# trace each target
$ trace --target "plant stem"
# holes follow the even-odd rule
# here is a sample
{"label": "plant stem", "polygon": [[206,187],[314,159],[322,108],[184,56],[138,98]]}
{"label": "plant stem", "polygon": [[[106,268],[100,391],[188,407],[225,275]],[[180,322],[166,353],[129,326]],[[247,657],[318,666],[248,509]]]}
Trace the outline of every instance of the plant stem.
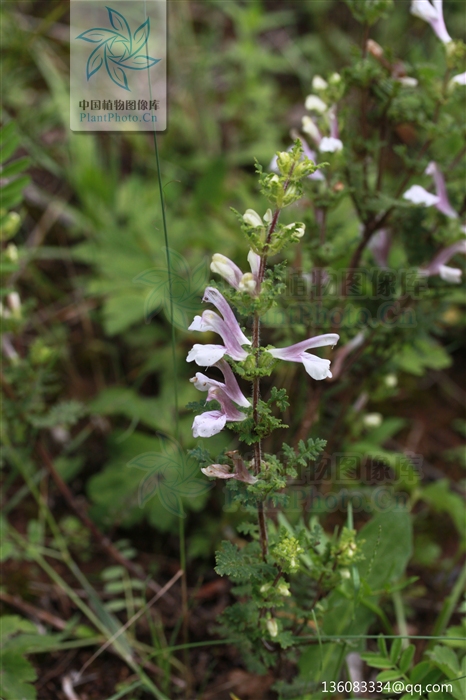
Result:
{"label": "plant stem", "polygon": [[[263,253],[261,259],[257,284],[257,294],[259,294],[265,274],[267,258],[267,250],[278,221],[280,209],[277,209],[273,216],[264,246]],[[259,502],[257,506],[259,530],[262,557],[265,561],[268,551],[268,539],[265,510],[263,502]],[[254,424],[257,425],[259,421],[258,408],[258,404],[260,397],[260,377],[255,377],[253,381],[253,416]],[[256,353],[256,359],[260,346],[260,315],[256,312],[254,316],[252,348]],[[260,438],[254,445],[254,471],[256,475],[260,473],[262,461],[262,441]],[[287,181],[283,189],[286,190],[288,183]]]}
{"label": "plant stem", "polygon": [[[466,563],[465,563],[452,590],[450,595],[445,600],[442,609],[437,619],[433,629],[432,636],[435,637],[443,635],[448,624],[454,612],[460,598],[463,595],[466,584]],[[433,645],[431,641],[429,648]]]}

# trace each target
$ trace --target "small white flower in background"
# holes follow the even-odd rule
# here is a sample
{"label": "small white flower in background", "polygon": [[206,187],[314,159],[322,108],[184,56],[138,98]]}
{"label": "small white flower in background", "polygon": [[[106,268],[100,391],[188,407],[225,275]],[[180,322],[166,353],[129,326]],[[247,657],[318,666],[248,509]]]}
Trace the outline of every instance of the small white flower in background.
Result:
{"label": "small white flower in background", "polygon": [[366,414],[363,418],[363,423],[366,427],[370,428],[374,428],[378,427],[382,424],[383,416],[379,413],[375,412]]}
{"label": "small white flower in background", "polygon": [[7,301],[12,313],[12,316],[16,318],[21,318],[21,300],[19,294],[16,292],[12,292],[7,295]]}
{"label": "small white flower in background", "polygon": [[302,131],[312,138],[318,145],[322,140],[322,136],[317,126],[312,118],[306,115],[302,119]]}
{"label": "small white flower in background", "polygon": [[313,78],[312,83],[312,89],[316,91],[322,91],[328,88],[328,84],[327,81],[320,76],[316,74]]}
{"label": "small white flower in background", "polygon": [[384,381],[385,385],[389,388],[394,388],[398,385],[398,380],[397,376],[393,373],[392,373],[385,376]]}
{"label": "small white flower in background", "polygon": [[435,205],[439,211],[451,218],[458,218],[458,215],[449,202],[446,187],[445,180],[443,175],[435,162],[431,161],[427,167],[425,173],[433,177],[436,189],[436,194],[439,199],[438,203]]}
{"label": "small white flower in background", "polygon": [[452,40],[446,28],[443,15],[443,4],[442,0],[433,0],[432,3],[427,0],[412,0],[410,11],[414,16],[416,16],[430,24],[437,37],[445,44],[450,43]]}
{"label": "small white flower in background", "polygon": [[330,361],[308,353],[305,351],[313,348],[327,346],[333,346],[339,341],[339,335],[330,333],[305,340],[299,343],[283,348],[275,348],[267,351],[274,357],[286,361],[302,363],[307,373],[315,380],[321,380],[332,377],[330,370]]}
{"label": "small white flower in background", "polygon": [[395,79],[399,82],[399,83],[405,87],[415,87],[419,84],[418,83],[417,79],[414,78],[409,76],[402,76]]}
{"label": "small white flower in background", "polygon": [[462,273],[461,269],[449,267],[446,263],[456,254],[461,253],[466,254],[466,240],[461,240],[440,251],[426,267],[419,270],[419,274],[422,276],[431,276],[438,275],[445,281],[451,283],[458,283],[461,281]]}
{"label": "small white flower in background", "polygon": [[331,137],[323,137],[319,145],[319,151],[322,152],[332,152],[332,153],[341,151],[343,148],[343,144],[341,140],[337,138]]}
{"label": "small white flower in background", "polygon": [[328,111],[328,107],[326,103],[322,99],[316,95],[310,95],[306,96],[305,105],[305,109],[309,111],[313,111],[319,114],[324,114]]}
{"label": "small white flower in background", "polygon": [[445,281],[451,283],[455,283],[457,284],[461,282],[462,275],[462,271],[458,268],[454,268],[444,265],[439,265],[439,276]]}
{"label": "small white flower in background", "polygon": [[278,625],[275,619],[273,618],[269,618],[266,623],[267,629],[271,637],[276,637],[278,634]]}
{"label": "small white flower in background", "polygon": [[439,201],[439,197],[428,192],[424,187],[417,185],[412,185],[403,195],[403,199],[411,202],[416,205],[431,206],[437,205]]}
{"label": "small white flower in background", "polygon": [[466,72],[464,72],[453,77],[450,82],[450,85],[454,85],[457,84],[462,86],[466,85]]}
{"label": "small white flower in background", "polygon": [[434,206],[442,213],[450,218],[458,218],[458,215],[451,205],[449,201],[446,189],[445,179],[438,166],[434,161],[430,161],[424,173],[430,175],[434,180],[436,191],[435,195],[429,192],[423,187],[419,185],[414,185],[404,193],[403,198],[417,205],[430,206]]}

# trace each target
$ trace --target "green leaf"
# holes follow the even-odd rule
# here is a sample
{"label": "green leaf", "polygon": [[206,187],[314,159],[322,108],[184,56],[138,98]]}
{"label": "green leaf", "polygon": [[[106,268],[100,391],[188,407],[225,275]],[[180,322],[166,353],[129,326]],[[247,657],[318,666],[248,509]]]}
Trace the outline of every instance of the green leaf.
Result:
{"label": "green leaf", "polygon": [[14,122],[10,122],[0,130],[0,160],[2,164],[11,157],[19,146],[20,140],[16,130],[16,126]]}
{"label": "green leaf", "polygon": [[410,514],[405,510],[397,510],[378,514],[359,532],[358,537],[362,542],[361,547],[362,552],[365,556],[365,560],[358,565],[361,578],[365,580],[372,590],[382,588],[388,582],[397,580],[401,577],[412,554],[412,526]]}
{"label": "green leaf", "polygon": [[17,615],[8,615],[0,617],[0,643],[3,647],[7,640],[14,635],[20,632],[36,632],[36,627],[29,621]]}
{"label": "green leaf", "polygon": [[391,646],[390,653],[390,658],[394,665],[396,664],[400,655],[402,648],[402,646],[403,642],[401,638],[396,638],[393,642]]}
{"label": "green leaf", "polygon": [[410,644],[403,652],[399,661],[399,667],[402,673],[406,674],[411,665],[415,652],[415,645]]}
{"label": "green leaf", "polygon": [[401,677],[402,673],[398,670],[389,670],[381,672],[377,676],[377,681],[384,682],[395,680]]}
{"label": "green leaf", "polygon": [[381,655],[388,658],[388,652],[386,642],[384,636],[380,634],[377,640],[377,644]]}
{"label": "green leaf", "polygon": [[401,352],[396,358],[399,368],[404,371],[417,376],[421,376],[425,373],[427,369],[445,369],[449,367],[452,361],[450,356],[442,346],[431,338],[416,338],[413,343],[404,346]]}
{"label": "green leaf", "polygon": [[431,668],[431,664],[427,661],[422,661],[413,668],[410,673],[409,678],[412,684],[416,684],[420,682],[427,674]]}
{"label": "green leaf", "polygon": [[464,501],[462,497],[450,490],[450,484],[448,479],[441,479],[422,489],[422,499],[428,503],[438,512],[447,514],[453,521],[461,537],[465,537],[465,518]]}
{"label": "green leaf", "polygon": [[434,664],[450,679],[454,678],[461,675],[458,659],[452,648],[438,645],[431,651],[426,652]]}
{"label": "green leaf", "polygon": [[365,653],[361,654],[361,659],[365,661],[368,665],[374,668],[389,669],[393,668],[393,664],[391,660],[370,652]]}
{"label": "green leaf", "polygon": [[0,685],[0,692],[3,700],[35,700],[37,696],[35,688],[27,681],[35,681],[37,677],[36,671],[30,662],[25,659],[21,654],[15,651],[3,650],[0,653],[1,657],[0,662],[1,666]]}
{"label": "green leaf", "polygon": [[277,571],[275,567],[265,564],[259,559],[259,548],[257,543],[252,543],[241,550],[231,542],[225,541],[221,544],[220,550],[216,553],[216,565],[215,570],[221,576],[228,576],[235,582],[244,582],[262,579],[267,572],[271,578]]}

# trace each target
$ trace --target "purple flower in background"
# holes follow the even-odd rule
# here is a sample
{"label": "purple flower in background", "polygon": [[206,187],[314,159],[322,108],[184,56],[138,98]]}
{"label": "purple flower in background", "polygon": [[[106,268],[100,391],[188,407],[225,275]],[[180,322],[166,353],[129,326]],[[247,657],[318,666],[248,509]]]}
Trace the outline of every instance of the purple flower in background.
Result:
{"label": "purple flower in background", "polygon": [[214,253],[210,267],[212,271],[220,275],[233,287],[237,290],[253,294],[256,289],[260,266],[260,256],[250,249],[248,256],[248,260],[251,269],[251,273],[243,273],[239,267],[235,263],[225,256],[221,254]]}
{"label": "purple flower in background", "polygon": [[431,160],[424,173],[433,177],[436,189],[436,194],[434,195],[426,190],[425,188],[419,185],[414,185],[403,194],[403,198],[410,201],[414,204],[426,206],[434,206],[445,215],[451,218],[458,218],[458,215],[449,202],[444,177],[436,163]]}
{"label": "purple flower in background", "polygon": [[361,332],[356,335],[348,342],[338,350],[336,351],[332,366],[333,370],[333,379],[337,379],[341,373],[345,359],[352,351],[360,347],[363,343],[365,339],[365,334]]}
{"label": "purple flower in background", "polygon": [[442,0],[433,0],[432,3],[427,0],[412,0],[410,11],[411,13],[429,23],[437,36],[444,44],[453,41],[447,31],[444,20],[443,13],[443,4]]}
{"label": "purple flower in background", "polygon": [[211,366],[217,362],[226,354],[235,360],[240,361],[245,360],[248,354],[241,345],[250,345],[251,341],[244,335],[227,301],[219,291],[211,287],[207,287],[204,294],[203,301],[212,303],[224,317],[211,310],[205,310],[201,316],[196,316],[188,330],[207,331],[213,331],[222,337],[224,345],[205,344],[205,345],[195,344],[187,357],[188,362],[194,361],[200,366]]}
{"label": "purple flower in background", "polygon": [[425,173],[433,177],[436,189],[436,194],[439,200],[435,205],[437,209],[450,218],[457,218],[458,215],[449,202],[444,177],[437,165],[434,161],[431,161],[427,167]]}
{"label": "purple flower in background", "polygon": [[392,244],[391,233],[386,229],[381,229],[375,233],[370,240],[368,246],[378,266],[382,269],[388,269],[388,258]]}
{"label": "purple flower in background", "polygon": [[461,281],[462,273],[461,269],[451,267],[445,264],[456,254],[461,253],[466,254],[466,240],[461,240],[451,245],[439,252],[425,268],[420,268],[419,273],[423,276],[429,276],[438,275],[445,281],[452,283],[458,283]]}
{"label": "purple flower in background", "polygon": [[308,353],[305,351],[312,348],[332,345],[333,346],[339,341],[339,335],[330,333],[305,340],[299,343],[283,348],[268,350],[269,354],[278,359],[294,362],[302,362],[307,373],[315,380],[321,380],[332,377],[330,370],[330,361]]}

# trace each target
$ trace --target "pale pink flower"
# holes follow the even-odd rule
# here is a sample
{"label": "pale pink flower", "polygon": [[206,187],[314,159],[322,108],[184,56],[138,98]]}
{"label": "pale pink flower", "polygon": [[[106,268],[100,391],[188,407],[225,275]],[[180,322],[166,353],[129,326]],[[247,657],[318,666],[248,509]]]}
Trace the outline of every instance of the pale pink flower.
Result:
{"label": "pale pink flower", "polygon": [[212,389],[217,389],[222,391],[227,397],[238,405],[246,408],[250,406],[250,402],[241,391],[234,374],[227,362],[222,359],[214,365],[220,369],[224,376],[224,383],[210,378],[199,372],[190,380],[198,391],[205,391],[209,392]]}
{"label": "pale pink flower", "polygon": [[330,361],[308,353],[305,351],[312,348],[332,345],[333,346],[339,341],[339,335],[330,333],[305,340],[299,343],[283,348],[278,348],[267,351],[274,357],[285,361],[298,362],[302,362],[307,373],[315,380],[321,380],[332,377],[330,370]]}
{"label": "pale pink flower", "polygon": [[435,206],[440,202],[439,197],[429,192],[423,187],[419,185],[413,185],[403,194],[403,198],[412,203],[416,205],[431,206]]}
{"label": "pale pink flower", "polygon": [[388,258],[392,243],[391,234],[387,229],[383,228],[376,232],[370,239],[368,246],[378,266],[382,269],[388,269]]}
{"label": "pale pink flower", "polygon": [[426,267],[419,270],[419,274],[423,276],[429,276],[438,275],[445,281],[452,283],[458,283],[461,281],[462,273],[461,269],[451,267],[445,264],[456,254],[461,253],[466,254],[466,240],[461,240],[440,251]]}
{"label": "pale pink flower", "polygon": [[457,218],[458,215],[449,202],[444,177],[435,161],[431,161],[427,167],[425,173],[433,177],[436,189],[436,194],[439,200],[435,205],[437,209],[450,218]]}
{"label": "pale pink flower", "polygon": [[427,0],[412,0],[410,11],[411,13],[429,23],[437,36],[444,44],[453,41],[447,31],[444,20],[443,13],[443,4],[442,0],[433,0],[432,3]]}
{"label": "pale pink flower", "polygon": [[345,359],[352,351],[360,347],[363,343],[365,339],[365,334],[361,332],[357,334],[348,342],[338,350],[336,351],[332,366],[333,374],[333,379],[337,379],[341,373]]}
{"label": "pale pink flower", "polygon": [[243,349],[242,345],[250,345],[251,341],[243,333],[228,303],[221,293],[212,287],[207,287],[202,301],[210,302],[216,307],[223,317],[211,310],[204,311],[201,316],[196,316],[188,330],[207,331],[213,331],[222,337],[224,345],[205,344],[205,345],[195,344],[187,357],[188,362],[194,361],[200,366],[210,366],[216,363],[226,354],[236,361],[243,361],[248,355],[247,351]]}

